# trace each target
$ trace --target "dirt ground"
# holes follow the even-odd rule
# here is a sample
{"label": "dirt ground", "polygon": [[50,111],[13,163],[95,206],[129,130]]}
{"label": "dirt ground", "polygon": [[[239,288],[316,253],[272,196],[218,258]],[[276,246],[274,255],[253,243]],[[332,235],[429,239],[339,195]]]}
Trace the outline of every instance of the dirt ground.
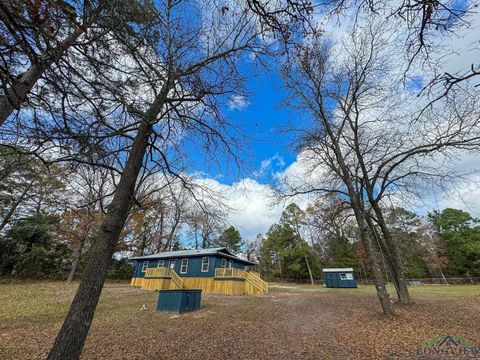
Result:
{"label": "dirt ground", "polygon": [[[396,306],[396,317],[383,317],[371,286],[355,289],[325,289],[320,287],[272,285],[270,295],[258,297],[232,297],[205,294],[202,299],[202,309],[197,312],[179,315],[155,312],[157,293],[134,288],[122,283],[109,283],[105,287],[82,355],[83,359],[221,359],[434,359],[417,355],[417,347],[437,336],[461,336],[475,344],[480,345],[480,286],[423,287],[411,290],[416,304],[409,306]],[[24,283],[0,284],[0,359],[41,359],[45,357],[60,327],[77,286],[56,282]],[[147,312],[140,310],[144,303],[148,308]]]}

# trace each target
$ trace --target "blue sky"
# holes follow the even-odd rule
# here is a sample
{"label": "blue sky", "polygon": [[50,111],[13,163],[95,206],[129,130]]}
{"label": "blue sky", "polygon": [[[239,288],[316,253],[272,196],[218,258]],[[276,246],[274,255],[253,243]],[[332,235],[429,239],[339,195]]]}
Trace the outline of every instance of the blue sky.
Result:
{"label": "blue sky", "polygon": [[[268,182],[270,174],[274,171],[281,171],[295,160],[296,154],[292,146],[294,134],[283,131],[288,123],[298,121],[298,114],[293,113],[281,105],[281,101],[285,98],[285,92],[277,66],[271,60],[269,68],[253,68],[253,63],[247,64],[244,69],[256,74],[248,78],[246,86],[247,97],[241,99],[246,104],[239,104],[238,108],[229,108],[225,109],[226,114],[234,125],[239,127],[248,140],[245,146],[241,148],[240,156],[245,165],[240,170],[233,166],[229,166],[224,158],[219,159],[219,165],[205,163],[202,153],[198,153],[194,158],[198,167],[195,171],[200,171],[209,177],[217,179],[223,183],[229,185],[246,177],[253,177],[260,181]],[[259,170],[264,160],[272,158],[271,167],[260,177]],[[222,153],[217,156],[223,157]]]}
{"label": "blue sky", "polygon": [[272,60],[268,68],[262,68],[254,67],[255,63],[246,61],[244,68],[249,76],[245,90],[247,96],[238,103],[236,108],[226,106],[224,110],[233,125],[239,127],[248,140],[240,152],[240,156],[245,165],[240,169],[230,165],[220,152],[216,158],[217,164],[206,163],[203,153],[197,149],[192,149],[191,157],[195,162],[190,169],[194,172],[200,172],[203,178],[211,182],[208,184],[225,195],[229,206],[234,210],[229,215],[230,222],[238,228],[243,238],[252,241],[258,233],[265,234],[270,226],[279,220],[284,204],[272,206],[271,191],[270,184],[274,173],[283,171],[296,161],[296,152],[292,145],[295,138],[295,133],[284,131],[290,122],[298,125],[300,119],[299,114],[295,113],[280,105],[286,94],[278,68]]}
{"label": "blue sky", "polygon": [[[231,110],[235,123],[238,123],[250,138],[248,152],[245,153],[244,159],[251,168],[255,169],[259,169],[263,160],[278,156],[282,157],[287,166],[295,160],[295,154],[290,145],[293,138],[292,134],[289,134],[282,130],[288,122],[292,121],[299,114],[293,114],[279,104],[285,98],[285,92],[282,85],[282,81],[275,66],[272,66],[269,71],[259,76],[250,79],[247,88],[249,95],[248,100],[250,104],[243,109],[237,109]],[[278,167],[278,162],[273,161],[271,170],[283,170]],[[230,174],[226,174],[225,182],[229,183],[234,180]]]}

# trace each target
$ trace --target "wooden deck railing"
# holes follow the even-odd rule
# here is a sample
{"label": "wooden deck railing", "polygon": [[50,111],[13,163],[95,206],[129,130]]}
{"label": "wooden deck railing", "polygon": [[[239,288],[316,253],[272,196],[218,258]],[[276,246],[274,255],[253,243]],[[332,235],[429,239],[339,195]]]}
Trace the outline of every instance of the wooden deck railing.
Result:
{"label": "wooden deck railing", "polygon": [[160,267],[158,268],[147,268],[145,274],[145,278],[156,277],[170,277],[170,268]]}
{"label": "wooden deck railing", "polygon": [[246,278],[246,273],[244,270],[235,268],[215,268],[215,277],[220,278],[239,278],[243,279]]}
{"label": "wooden deck railing", "polygon": [[262,280],[259,274],[254,272],[248,272],[244,270],[240,269],[232,268],[215,268],[215,277],[220,278],[239,278],[244,279],[250,284],[259,290],[263,293],[268,293],[268,283]]}
{"label": "wooden deck railing", "polygon": [[173,282],[178,288],[183,288],[183,279],[171,268],[160,267],[158,268],[147,268],[145,274],[145,278],[152,278],[159,277],[170,278]]}

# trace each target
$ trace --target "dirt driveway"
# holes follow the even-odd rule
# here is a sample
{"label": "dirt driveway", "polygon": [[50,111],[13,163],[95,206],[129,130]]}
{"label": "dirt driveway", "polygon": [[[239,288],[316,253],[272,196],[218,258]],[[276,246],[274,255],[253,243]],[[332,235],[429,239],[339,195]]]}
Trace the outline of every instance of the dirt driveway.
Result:
{"label": "dirt driveway", "polygon": [[[82,358],[89,359],[229,359],[423,359],[416,354],[418,346],[440,335],[460,336],[480,345],[480,287],[472,287],[466,292],[439,295],[423,290],[414,296],[416,303],[408,307],[397,306],[397,316],[388,318],[381,316],[375,296],[370,289],[346,290],[328,290],[320,288],[303,289],[287,286],[273,287],[270,295],[259,297],[230,297],[204,294],[201,311],[180,316],[155,312],[156,293],[133,288],[123,284],[108,284],[104,290]],[[44,358],[60,326],[76,286],[59,283],[35,283],[31,284],[0,284],[0,359],[29,359]],[[148,308],[147,312],[139,310],[144,303]]]}

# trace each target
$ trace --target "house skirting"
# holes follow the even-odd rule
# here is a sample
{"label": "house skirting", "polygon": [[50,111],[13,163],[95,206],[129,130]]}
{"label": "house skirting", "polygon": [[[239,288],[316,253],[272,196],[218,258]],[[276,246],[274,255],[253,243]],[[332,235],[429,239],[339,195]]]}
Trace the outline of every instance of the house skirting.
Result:
{"label": "house skirting", "polygon": [[[262,295],[263,293],[258,289],[243,279],[224,278],[202,277],[182,277],[183,283],[183,288],[188,289],[201,289],[205,293],[213,293],[229,295]],[[153,290],[176,289],[179,287],[169,278],[132,278],[131,283],[132,286],[139,286],[146,290]]]}
{"label": "house skirting", "polygon": [[131,281],[131,286],[136,286],[143,287],[144,278],[132,278]]}

